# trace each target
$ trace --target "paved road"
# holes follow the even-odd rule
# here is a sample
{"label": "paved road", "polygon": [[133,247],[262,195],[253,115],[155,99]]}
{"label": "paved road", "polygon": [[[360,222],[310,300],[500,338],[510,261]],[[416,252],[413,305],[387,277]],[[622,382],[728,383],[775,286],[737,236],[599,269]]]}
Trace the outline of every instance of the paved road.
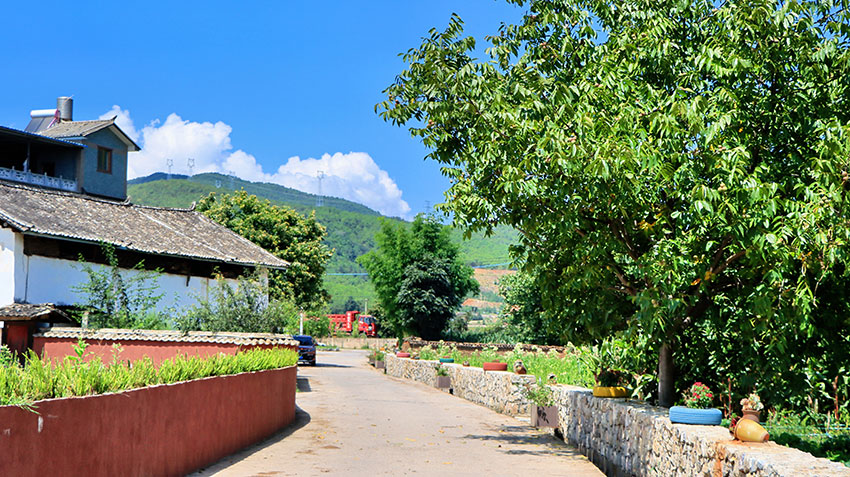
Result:
{"label": "paved road", "polygon": [[296,422],[288,429],[264,442],[245,450],[195,474],[199,476],[305,476],[324,475],[367,476],[393,475],[454,476],[478,475],[483,476],[602,476],[601,472],[575,450],[545,433],[530,427],[525,423],[421,384],[389,377],[366,365],[365,351],[345,350],[338,352],[319,352],[317,368],[299,367]]}

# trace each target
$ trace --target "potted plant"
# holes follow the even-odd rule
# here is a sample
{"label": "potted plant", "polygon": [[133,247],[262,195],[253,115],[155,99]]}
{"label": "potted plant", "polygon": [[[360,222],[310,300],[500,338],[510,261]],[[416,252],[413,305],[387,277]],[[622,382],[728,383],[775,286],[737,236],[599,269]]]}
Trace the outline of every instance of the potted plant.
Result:
{"label": "potted plant", "polygon": [[534,385],[536,386],[527,385],[525,388],[525,395],[531,402],[530,410],[531,416],[531,425],[536,427],[559,428],[559,420],[558,407],[555,405],[552,391],[550,387],[546,385]]}
{"label": "potted plant", "polygon": [[593,395],[596,397],[620,398],[628,396],[628,391],[624,386],[626,377],[626,373],[622,371],[609,369],[605,369],[596,375],[596,379],[597,385],[593,387]]}
{"label": "potted plant", "polygon": [[516,374],[520,374],[522,375],[527,374],[527,370],[522,361],[521,360],[517,360],[516,362],[515,360],[513,367],[514,371]]}
{"label": "potted plant", "polygon": [[449,375],[447,370],[441,366],[436,367],[436,376],[435,387],[440,388],[451,388],[451,379]]}
{"label": "potted plant", "polygon": [[385,369],[385,353],[382,351],[376,351],[374,357],[374,367],[377,369]]}
{"label": "potted plant", "polygon": [[695,382],[684,395],[685,407],[681,406],[674,406],[670,408],[669,413],[670,421],[676,423],[706,425],[720,425],[722,418],[722,413],[719,409],[709,408],[713,401],[713,394],[707,386],[700,382]]}
{"label": "potted plant", "polygon": [[763,405],[757,393],[753,392],[748,397],[741,400],[740,403],[742,407],[743,416],[742,419],[749,419],[759,423],[760,421],[760,412],[763,408]]}

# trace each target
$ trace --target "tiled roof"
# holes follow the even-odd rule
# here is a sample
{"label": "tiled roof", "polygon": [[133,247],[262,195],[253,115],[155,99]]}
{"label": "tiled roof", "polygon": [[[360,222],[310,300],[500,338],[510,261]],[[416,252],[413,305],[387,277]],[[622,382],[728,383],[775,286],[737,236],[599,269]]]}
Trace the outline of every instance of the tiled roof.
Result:
{"label": "tiled roof", "polygon": [[59,122],[48,128],[38,132],[38,134],[52,138],[63,139],[84,137],[105,128],[110,127],[114,127],[114,132],[118,133],[127,144],[130,151],[136,151],[140,150],[139,146],[116,125],[114,123],[115,118],[105,120],[67,121]]}
{"label": "tiled roof", "polygon": [[85,121],[67,121],[59,122],[47,129],[38,132],[38,134],[55,138],[82,137],[108,127],[113,124],[113,120],[87,120]]}
{"label": "tiled roof", "polygon": [[89,329],[65,327],[54,327],[49,329],[43,329],[33,336],[47,338],[103,340],[114,341],[120,340],[198,343],[211,343],[244,345],[264,345],[297,346],[299,341],[294,340],[291,335],[282,334],[260,333],[214,332],[193,331],[187,332],[168,330]]}
{"label": "tiled roof", "polygon": [[5,224],[21,232],[98,243],[104,242],[133,251],[250,266],[260,265],[272,268],[285,268],[288,264],[255,244],[193,210],[148,207],[90,197],[77,194],[31,188],[0,181],[0,224]]}
{"label": "tiled roof", "polygon": [[67,146],[80,149],[85,147],[82,144],[52,137],[47,137],[43,135],[19,130],[12,128],[0,126],[0,137],[4,140],[16,140],[22,142],[29,141],[52,145]]}
{"label": "tiled roof", "polygon": [[58,319],[62,321],[70,321],[70,317],[52,304],[10,304],[0,308],[0,321],[28,321],[40,319],[47,321]]}

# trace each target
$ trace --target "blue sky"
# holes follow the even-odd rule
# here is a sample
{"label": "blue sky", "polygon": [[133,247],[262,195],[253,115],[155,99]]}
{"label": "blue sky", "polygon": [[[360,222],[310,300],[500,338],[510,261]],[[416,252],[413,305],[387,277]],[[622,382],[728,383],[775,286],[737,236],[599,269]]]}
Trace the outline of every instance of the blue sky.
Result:
{"label": "blue sky", "polygon": [[57,96],[74,95],[74,120],[119,116],[119,124],[142,143],[143,152],[131,158],[131,176],[165,169],[166,156],[174,160],[174,172],[187,173],[187,157],[195,157],[195,173],[206,170],[231,171],[248,180],[268,180],[315,193],[317,170],[324,170],[323,193],[358,201],[389,214],[409,217],[442,200],[448,182],[440,174],[438,164],[424,160],[425,148],[405,130],[383,122],[373,111],[382,91],[405,66],[397,54],[417,45],[431,27],[444,28],[452,12],[462,15],[468,31],[484,46],[483,35],[495,33],[501,21],[515,21],[521,13],[517,8],[496,0],[382,0],[314,2],[271,1],[267,2],[12,2],[4,7],[4,28],[0,31],[4,52],[2,72],[3,98],[0,108],[0,125],[24,129],[31,109],[53,108]]}

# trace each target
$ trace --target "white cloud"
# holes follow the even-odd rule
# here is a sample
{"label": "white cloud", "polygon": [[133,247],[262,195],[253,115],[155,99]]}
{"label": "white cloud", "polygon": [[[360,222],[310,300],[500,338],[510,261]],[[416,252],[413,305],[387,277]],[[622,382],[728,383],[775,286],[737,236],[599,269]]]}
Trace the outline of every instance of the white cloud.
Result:
{"label": "white cloud", "polygon": [[408,217],[411,210],[394,180],[367,153],[359,152],[325,154],[318,158],[291,157],[273,172],[266,172],[254,156],[240,149],[234,151],[230,137],[233,128],[223,122],[194,122],[183,119],[175,113],[170,114],[163,123],[156,119],[137,132],[128,111],[116,105],[100,118],[116,117],[116,122],[122,130],[139,143],[142,148],[140,152],[130,154],[128,176],[134,178],[168,170],[167,159],[173,159],[172,173],[188,174],[188,158],[194,158],[193,173],[212,172],[227,173],[231,171],[244,180],[270,182],[313,194],[318,192],[317,172],[323,171],[322,191],[325,196],[341,197],[370,207],[386,215]]}

